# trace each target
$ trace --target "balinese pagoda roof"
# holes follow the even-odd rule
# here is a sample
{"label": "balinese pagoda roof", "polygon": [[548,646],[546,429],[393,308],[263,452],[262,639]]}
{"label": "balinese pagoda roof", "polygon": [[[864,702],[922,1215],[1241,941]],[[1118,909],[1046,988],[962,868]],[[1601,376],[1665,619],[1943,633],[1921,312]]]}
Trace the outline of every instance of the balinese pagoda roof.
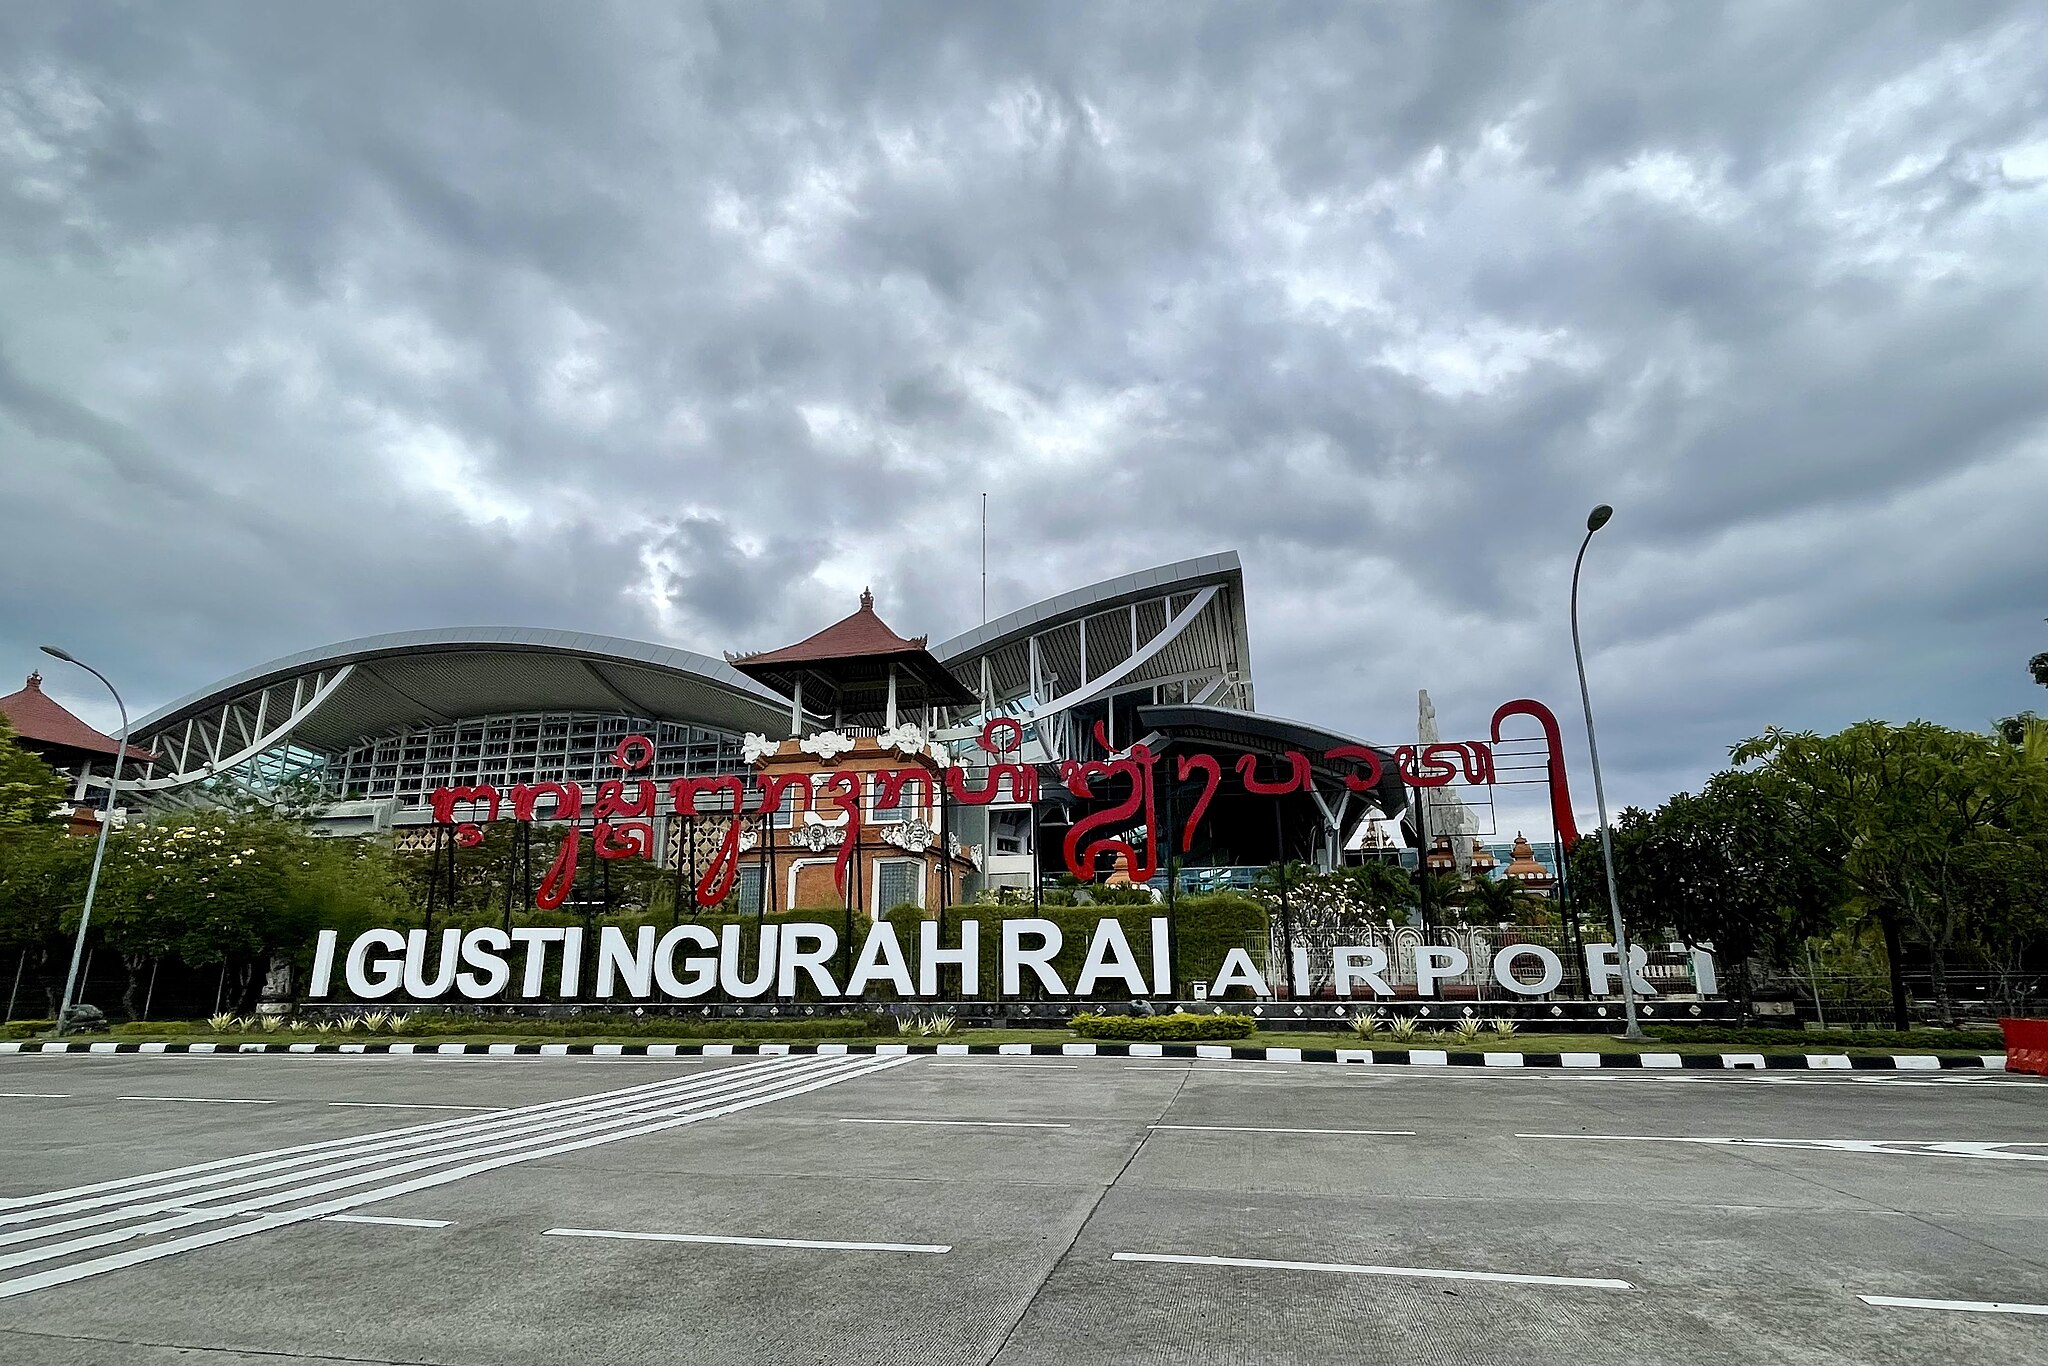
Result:
{"label": "balinese pagoda roof", "polygon": [[727,655],[728,662],[742,673],[789,695],[799,678],[822,685],[805,699],[815,705],[837,697],[856,711],[875,701],[892,665],[898,674],[900,702],[969,705],[977,698],[927,650],[927,636],[907,638],[896,633],[874,612],[872,591],[864,589],[857,611],[801,641],[771,651]]}
{"label": "balinese pagoda roof", "polygon": [[[40,673],[31,672],[22,689],[0,698],[0,711],[19,738],[38,746],[112,757],[122,749],[121,743],[90,726],[42,691]],[[145,763],[153,758],[149,752],[134,746],[127,746],[126,758]]]}

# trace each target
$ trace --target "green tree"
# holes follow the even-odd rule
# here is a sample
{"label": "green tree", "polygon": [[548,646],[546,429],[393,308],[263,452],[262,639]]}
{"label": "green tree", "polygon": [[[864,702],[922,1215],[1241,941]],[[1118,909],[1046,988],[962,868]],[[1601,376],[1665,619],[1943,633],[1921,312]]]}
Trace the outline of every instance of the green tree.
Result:
{"label": "green tree", "polygon": [[1972,895],[1970,870],[1991,856],[1991,845],[2009,837],[2012,823],[2039,807],[2043,770],[2028,763],[2023,750],[1987,736],[1918,721],[1899,726],[1869,720],[1831,736],[1772,731],[1733,750],[1738,763],[1758,762],[1758,776],[1804,810],[1842,858],[1841,870],[1857,906],[1871,914],[1882,928],[1890,961],[1895,1025],[1904,1029],[1910,1022],[1901,964],[1908,932],[1926,947],[1938,1014],[1945,1022],[1954,1019],[1947,972],[1950,955],[1969,935],[1969,916],[1983,907]]}
{"label": "green tree", "polygon": [[104,946],[120,956],[128,977],[123,1006],[135,1015],[135,992],[146,968],[168,956],[194,967],[218,965],[233,976],[237,1009],[252,1009],[273,956],[304,960],[319,929],[336,928],[346,934],[392,918],[404,899],[387,847],[373,840],[322,840],[295,822],[251,811],[208,810],[181,814],[123,831],[111,840],[95,928]]}
{"label": "green tree", "polygon": [[[1616,870],[1616,893],[1621,906],[1624,923],[1632,940],[1641,940],[1671,927],[1666,897],[1657,884],[1664,874],[1652,847],[1658,835],[1651,812],[1638,807],[1626,807],[1617,813],[1609,834]],[[1568,875],[1580,912],[1604,928],[1609,919],[1605,856],[1597,828],[1578,841],[1568,856]]]}
{"label": "green tree", "polygon": [[1968,908],[1965,931],[1968,943],[1982,958],[1995,983],[1997,1001],[2002,1010],[2016,1015],[2028,1008],[2039,988],[2041,963],[2048,957],[2048,834],[2003,832],[1975,840],[1958,859],[1951,878],[1955,894]]}
{"label": "green tree", "polygon": [[[1796,946],[1831,925],[1840,905],[1839,854],[1828,829],[1813,819],[1788,785],[1751,772],[1732,771],[1714,775],[1698,794],[1678,793],[1652,812],[1626,810],[1615,832],[1618,891],[1630,926],[1641,934],[1672,932],[1689,944],[1712,944],[1726,966],[1736,998],[1746,1006],[1753,988],[1750,967],[1754,961],[1782,967]],[[1581,842],[1589,877],[1602,878],[1596,839]]]}
{"label": "green tree", "polygon": [[12,728],[4,716],[0,716],[0,832],[47,824],[64,799],[67,791],[64,778],[38,756],[20,745]]}
{"label": "green tree", "polygon": [[1415,882],[1405,869],[1392,862],[1372,860],[1362,864],[1336,868],[1330,875],[1344,887],[1349,900],[1372,918],[1405,920],[1415,903],[1416,891]]}
{"label": "green tree", "polygon": [[1548,898],[1524,888],[1509,878],[1475,875],[1471,883],[1459,893],[1454,903],[1455,914],[1462,923],[1488,925],[1527,923],[1540,919],[1554,911],[1554,903]]}

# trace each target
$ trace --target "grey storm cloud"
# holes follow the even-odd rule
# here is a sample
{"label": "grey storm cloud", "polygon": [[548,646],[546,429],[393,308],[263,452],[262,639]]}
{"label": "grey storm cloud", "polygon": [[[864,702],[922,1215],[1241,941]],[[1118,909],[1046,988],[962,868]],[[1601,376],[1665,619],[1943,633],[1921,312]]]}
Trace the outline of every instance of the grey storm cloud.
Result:
{"label": "grey storm cloud", "polygon": [[[1244,555],[1261,708],[1381,739],[1405,735],[1426,686],[1449,732],[1475,733],[1505,697],[1573,702],[1565,591],[1586,508],[1619,507],[1591,556],[1584,615],[1616,796],[1644,803],[1696,782],[1762,726],[1831,728],[1870,715],[1976,725],[2035,703],[2022,661],[2043,646],[2048,498],[2048,16],[2037,5],[1889,5],[537,5],[12,5],[0,20],[0,663],[55,637],[121,679],[138,711],[271,656],[374,631],[457,624],[567,625],[718,651],[783,644],[843,615],[866,584],[897,629],[944,638],[978,619],[981,494],[989,494],[992,612],[1133,568],[1232,547]],[[109,710],[74,678],[49,685],[94,720]]]}

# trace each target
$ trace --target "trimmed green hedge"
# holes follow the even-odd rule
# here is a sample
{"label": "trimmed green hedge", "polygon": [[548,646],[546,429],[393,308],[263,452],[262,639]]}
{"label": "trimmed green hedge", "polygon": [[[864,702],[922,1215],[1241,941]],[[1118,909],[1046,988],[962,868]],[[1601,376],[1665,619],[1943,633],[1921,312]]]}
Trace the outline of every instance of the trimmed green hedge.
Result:
{"label": "trimmed green hedge", "polygon": [[[538,1017],[431,1013],[430,1008],[410,1008],[401,1004],[395,1011],[409,1016],[402,1032],[335,1031],[324,1035],[283,1029],[260,1036],[279,1043],[405,1042],[438,1037],[501,1034],[571,1039],[589,1037],[676,1040],[723,1040],[798,1041],[822,1039],[855,1039],[897,1035],[893,1019],[869,1013],[817,1017],[798,1020],[720,1019],[673,1015],[588,1014],[572,1017]],[[157,1022],[131,1022],[113,1027],[113,1034],[139,1036],[187,1034],[202,1038],[213,1033],[205,1022]],[[394,1008],[381,1003],[374,1008],[389,1011]],[[325,1017],[353,1012],[342,1010]]]}
{"label": "trimmed green hedge", "polygon": [[598,1036],[673,1039],[716,1039],[791,1040],[862,1038],[897,1034],[893,1021],[873,1013],[778,1021],[736,1018],[723,1019],[651,1014],[644,1017],[614,1014],[524,1019],[519,1017],[415,1014],[409,1021],[405,1037],[493,1032],[550,1034],[566,1038]]}
{"label": "trimmed green hedge", "polygon": [[1251,1016],[1234,1014],[1206,1015],[1178,1012],[1162,1016],[1080,1014],[1073,1017],[1069,1027],[1084,1038],[1121,1041],[1166,1042],[1249,1038],[1254,1033],[1257,1023]]}
{"label": "trimmed green hedge", "polygon": [[1717,1025],[1648,1025],[1644,1030],[1650,1037],[1664,1042],[1807,1046],[1814,1052],[1845,1048],[1873,1048],[1948,1049],[1977,1052],[2004,1051],[2003,1035],[1998,1031],[1926,1030],[1807,1030]]}

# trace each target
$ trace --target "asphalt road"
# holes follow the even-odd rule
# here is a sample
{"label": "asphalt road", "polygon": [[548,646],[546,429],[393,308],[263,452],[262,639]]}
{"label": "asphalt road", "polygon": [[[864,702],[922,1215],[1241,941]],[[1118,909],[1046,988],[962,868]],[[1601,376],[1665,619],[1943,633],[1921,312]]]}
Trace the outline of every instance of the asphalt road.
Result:
{"label": "asphalt road", "polygon": [[1101,1059],[913,1058],[682,1059],[21,1056],[0,1061],[0,1363],[561,1362],[1024,1363],[2048,1363],[2048,1083],[1993,1074],[1521,1072]]}

